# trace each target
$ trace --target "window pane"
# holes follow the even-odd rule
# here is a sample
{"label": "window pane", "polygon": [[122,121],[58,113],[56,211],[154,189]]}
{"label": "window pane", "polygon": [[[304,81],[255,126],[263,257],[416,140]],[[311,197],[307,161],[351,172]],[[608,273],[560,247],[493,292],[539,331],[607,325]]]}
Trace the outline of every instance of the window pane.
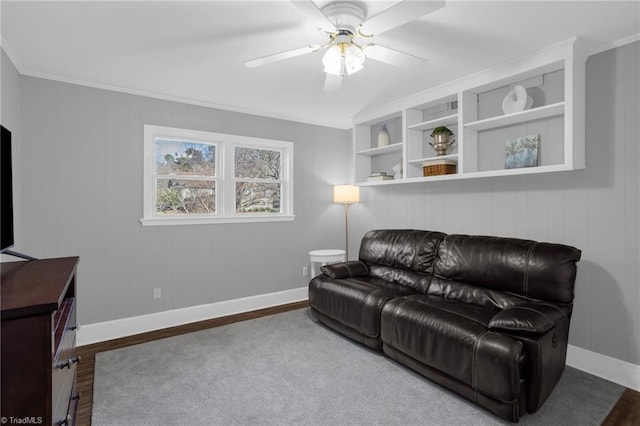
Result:
{"label": "window pane", "polygon": [[276,180],[280,179],[280,172],[281,152],[274,150],[240,147],[235,147],[235,178],[275,179]]}
{"label": "window pane", "polygon": [[216,194],[215,185],[215,181],[209,180],[191,180],[169,179],[157,179],[157,197],[156,212],[160,214],[175,215],[202,214],[211,214],[215,213],[215,200]]}
{"label": "window pane", "polygon": [[215,176],[215,145],[199,143],[159,139],[155,140],[155,156],[156,174],[163,175],[167,175],[171,174],[182,175]]}
{"label": "window pane", "polygon": [[236,182],[236,213],[280,213],[281,186],[279,183],[243,182]]}

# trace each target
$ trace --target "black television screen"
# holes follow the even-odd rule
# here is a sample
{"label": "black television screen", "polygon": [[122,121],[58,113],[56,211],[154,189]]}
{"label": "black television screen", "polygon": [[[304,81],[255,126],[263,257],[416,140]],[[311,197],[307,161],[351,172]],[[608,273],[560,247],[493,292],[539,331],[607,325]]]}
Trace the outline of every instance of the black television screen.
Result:
{"label": "black television screen", "polygon": [[1,131],[0,136],[0,241],[0,252],[4,251],[14,245],[13,200],[12,154],[11,139],[11,132],[3,126],[0,126]]}

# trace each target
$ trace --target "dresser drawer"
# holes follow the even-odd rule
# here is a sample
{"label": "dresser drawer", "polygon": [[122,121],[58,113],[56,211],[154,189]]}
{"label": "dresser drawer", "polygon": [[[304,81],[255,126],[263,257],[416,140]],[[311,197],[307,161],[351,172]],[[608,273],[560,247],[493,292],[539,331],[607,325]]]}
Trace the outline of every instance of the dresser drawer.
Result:
{"label": "dresser drawer", "polygon": [[73,403],[73,397],[75,396],[77,368],[75,364],[68,369],[53,371],[53,390],[52,395],[53,399],[52,403],[52,423],[55,425],[70,425],[73,423],[65,423],[68,414],[70,403]]}
{"label": "dresser drawer", "polygon": [[77,387],[77,371],[74,371],[72,380],[70,382],[72,385],[70,392],[67,398],[60,398],[55,406],[54,404],[53,412],[52,423],[55,426],[72,426],[76,424],[76,421],[80,397]]}
{"label": "dresser drawer", "polygon": [[55,425],[62,424],[67,425],[72,423],[66,423],[72,394],[75,388],[76,378],[77,364],[80,360],[75,356],[76,328],[76,311],[75,298],[65,298],[58,311],[54,314],[54,355],[52,369],[52,423]]}
{"label": "dresser drawer", "polygon": [[75,345],[75,338],[77,325],[76,320],[76,308],[75,297],[70,297],[64,299],[60,307],[53,315],[53,352],[54,366],[57,360],[61,360],[72,357],[73,345]]}
{"label": "dresser drawer", "polygon": [[71,400],[69,404],[67,416],[67,420],[70,420],[70,424],[69,422],[68,425],[75,425],[78,413],[79,403],[81,397],[77,389],[77,376],[74,382],[74,387],[73,387]]}

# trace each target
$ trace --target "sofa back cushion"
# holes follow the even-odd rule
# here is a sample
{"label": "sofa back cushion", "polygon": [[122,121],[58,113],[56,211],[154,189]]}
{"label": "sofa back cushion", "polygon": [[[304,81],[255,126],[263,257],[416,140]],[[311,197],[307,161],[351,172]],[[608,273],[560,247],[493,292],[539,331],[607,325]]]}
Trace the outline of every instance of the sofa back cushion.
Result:
{"label": "sofa back cushion", "polygon": [[433,265],[438,246],[446,234],[438,232],[415,230],[374,230],[366,233],[362,240],[358,259],[368,265],[370,276],[376,278],[405,285],[424,294],[429,285],[433,271]]}
{"label": "sofa back cushion", "polygon": [[437,277],[479,287],[497,290],[529,298],[546,300],[568,304],[573,301],[576,272],[576,262],[580,259],[581,253],[577,248],[559,244],[544,243],[521,239],[481,236],[455,235],[447,235],[439,245],[437,257],[434,264],[434,273]]}
{"label": "sofa back cushion", "polygon": [[438,296],[448,299],[452,299],[467,304],[471,304],[480,305],[498,311],[516,306],[526,302],[526,298],[495,289],[473,285],[461,282],[434,276],[428,288],[427,295]]}

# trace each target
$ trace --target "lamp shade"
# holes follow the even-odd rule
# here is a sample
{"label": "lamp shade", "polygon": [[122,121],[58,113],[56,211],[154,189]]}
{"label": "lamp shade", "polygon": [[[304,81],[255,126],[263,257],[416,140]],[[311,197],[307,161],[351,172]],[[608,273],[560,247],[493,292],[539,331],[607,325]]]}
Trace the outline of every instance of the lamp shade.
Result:
{"label": "lamp shade", "polygon": [[334,203],[345,203],[343,204],[359,203],[360,201],[359,187],[351,185],[335,185],[334,188]]}

